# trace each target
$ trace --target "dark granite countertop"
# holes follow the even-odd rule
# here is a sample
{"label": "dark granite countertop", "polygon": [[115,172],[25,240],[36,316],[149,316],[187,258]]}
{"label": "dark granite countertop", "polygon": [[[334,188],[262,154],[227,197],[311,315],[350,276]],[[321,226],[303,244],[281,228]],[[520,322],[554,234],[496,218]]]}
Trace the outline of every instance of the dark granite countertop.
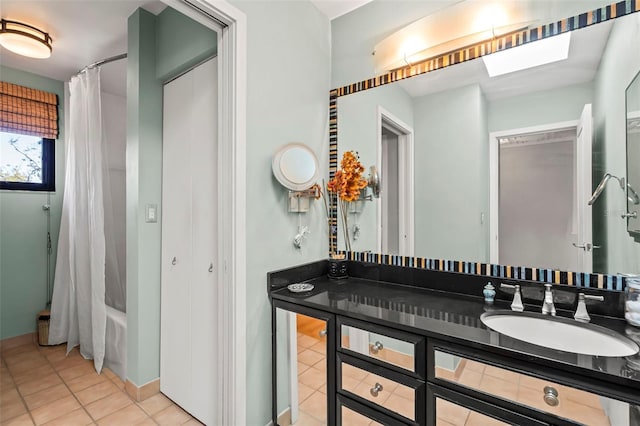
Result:
{"label": "dark granite countertop", "polygon": [[[272,298],[313,308],[454,343],[462,344],[471,349],[476,348],[496,354],[527,361],[533,370],[552,369],[558,372],[577,374],[592,381],[602,382],[603,386],[614,387],[618,390],[615,394],[622,395],[636,404],[640,402],[640,354],[628,358],[581,355],[545,348],[505,336],[487,328],[479,318],[485,311],[509,309],[509,302],[497,299],[494,305],[486,305],[481,297],[353,277],[342,280],[331,280],[324,276],[319,278],[313,278],[305,280],[316,287],[309,293],[292,293],[284,287],[273,286],[270,294]],[[640,341],[640,329],[629,326],[622,319],[592,315],[592,323],[611,329]],[[559,311],[559,315],[565,315],[569,313]]]}

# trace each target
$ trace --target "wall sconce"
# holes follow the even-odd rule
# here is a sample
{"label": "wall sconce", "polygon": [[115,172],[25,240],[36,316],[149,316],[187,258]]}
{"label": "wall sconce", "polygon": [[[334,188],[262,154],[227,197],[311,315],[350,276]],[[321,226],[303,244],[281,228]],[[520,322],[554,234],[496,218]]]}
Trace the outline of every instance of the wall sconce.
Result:
{"label": "wall sconce", "polygon": [[373,54],[375,70],[377,74],[416,64],[439,55],[514,32],[528,27],[531,23],[529,8],[518,2],[496,0],[491,2],[479,1],[461,2],[416,21],[384,39],[375,46]]}
{"label": "wall sconce", "polygon": [[52,39],[49,34],[37,28],[30,25],[15,21],[0,19],[0,45],[9,50],[17,54],[28,57],[42,59],[51,57],[52,49]]}

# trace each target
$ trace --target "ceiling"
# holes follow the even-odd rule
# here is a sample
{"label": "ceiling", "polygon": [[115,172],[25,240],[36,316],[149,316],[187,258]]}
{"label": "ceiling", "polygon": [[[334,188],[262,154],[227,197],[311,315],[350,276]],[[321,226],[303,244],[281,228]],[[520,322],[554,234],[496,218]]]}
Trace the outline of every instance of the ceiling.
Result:
{"label": "ceiling", "polygon": [[310,0],[313,4],[331,20],[350,12],[368,3],[373,0]]}
{"label": "ceiling", "polygon": [[[46,1],[1,0],[1,7],[0,11],[2,18],[24,22],[37,27],[49,33],[53,40],[53,48],[51,57],[47,59],[33,59],[20,56],[0,47],[0,61],[2,65],[19,69],[62,81],[67,81],[82,68],[99,60],[127,52],[127,19],[137,8],[142,7],[152,13],[159,14],[166,6],[162,2],[149,0],[84,0]],[[123,96],[126,92],[126,61],[122,60],[106,65],[101,69],[103,90]]]}
{"label": "ceiling", "polygon": [[572,32],[568,59],[566,60],[532,68],[496,77],[490,78],[481,59],[473,60],[404,80],[398,82],[411,97],[418,97],[447,90],[474,84],[479,84],[487,100],[490,101],[577,84],[589,82],[594,79],[610,32],[614,22],[608,21]]}

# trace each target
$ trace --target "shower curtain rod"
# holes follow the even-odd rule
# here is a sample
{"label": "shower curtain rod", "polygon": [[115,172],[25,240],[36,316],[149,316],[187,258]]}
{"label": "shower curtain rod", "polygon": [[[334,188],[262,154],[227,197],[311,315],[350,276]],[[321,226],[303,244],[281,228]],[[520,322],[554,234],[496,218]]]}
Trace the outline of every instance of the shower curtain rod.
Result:
{"label": "shower curtain rod", "polygon": [[95,62],[91,64],[86,66],[80,70],[79,69],[78,74],[88,69],[103,65],[108,63],[127,58],[127,53],[122,53],[124,54],[121,54],[106,58]]}

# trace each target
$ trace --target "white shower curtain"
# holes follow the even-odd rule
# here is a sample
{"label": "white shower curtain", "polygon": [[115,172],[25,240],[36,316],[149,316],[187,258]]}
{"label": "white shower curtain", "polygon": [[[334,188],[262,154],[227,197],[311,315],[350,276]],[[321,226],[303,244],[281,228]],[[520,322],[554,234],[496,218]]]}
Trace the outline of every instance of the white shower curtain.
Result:
{"label": "white shower curtain", "polygon": [[49,344],[67,343],[67,352],[79,344],[82,356],[89,359],[93,358],[96,371],[101,372],[105,350],[106,309],[105,304],[105,276],[104,179],[103,137],[100,86],[100,68],[95,68],[84,71],[69,81],[70,103],[70,125],[66,150],[66,166],[65,187],[52,302],[49,336]]}

